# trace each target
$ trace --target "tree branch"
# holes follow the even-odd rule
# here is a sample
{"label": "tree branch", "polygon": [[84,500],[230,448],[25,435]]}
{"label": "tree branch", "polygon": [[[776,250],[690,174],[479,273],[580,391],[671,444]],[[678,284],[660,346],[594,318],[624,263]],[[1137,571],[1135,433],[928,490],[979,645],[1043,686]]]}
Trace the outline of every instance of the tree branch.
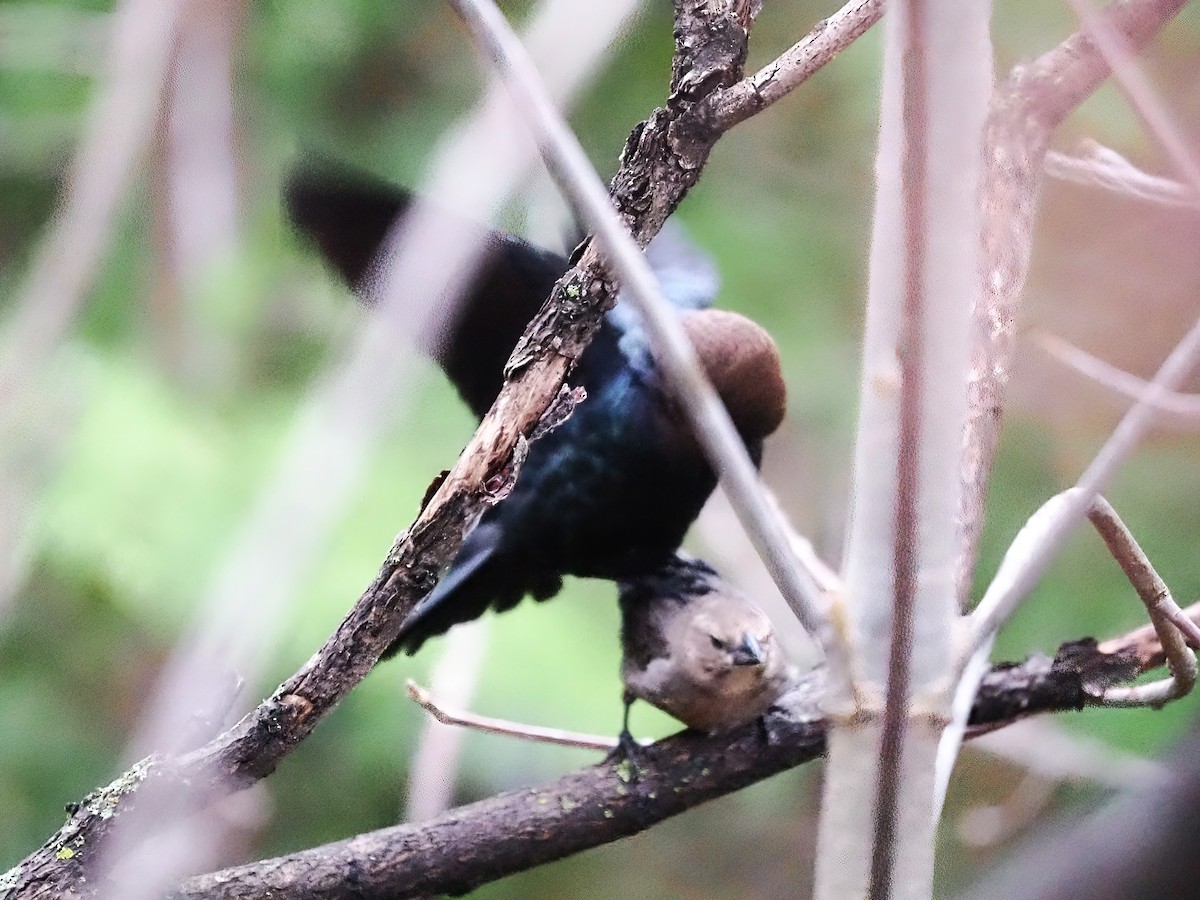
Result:
{"label": "tree branch", "polygon": [[[1082,30],[1030,64],[1018,67],[995,90],[984,140],[985,168],[981,200],[984,207],[983,224],[982,301],[974,313],[977,328],[969,387],[971,403],[961,470],[963,485],[959,515],[961,544],[957,578],[960,600],[965,605],[978,548],[988,482],[998,442],[1004,395],[1008,382],[1021,292],[1028,272],[1034,221],[1046,153],[1051,135],[1061,122],[1099,87],[1112,72],[1102,53]],[[1130,49],[1138,53],[1186,4],[1187,0],[1114,0],[1098,15],[1103,25],[1119,35]]]}
{"label": "tree branch", "polygon": [[[782,699],[786,707],[729,735],[705,736],[686,731],[645,748],[638,758],[640,778],[634,781],[628,766],[606,762],[587,767],[542,786],[511,791],[457,809],[427,823],[391,827],[289,855],[188,879],[170,900],[371,900],[462,893],[492,880],[635,834],[693,807],[822,756],[827,723],[817,704],[824,692],[824,673],[819,670],[809,673],[795,692]],[[1161,650],[1141,629],[1099,645],[1090,638],[1062,645],[1053,659],[1038,655],[1018,664],[997,664],[985,675],[970,718],[969,737],[983,734],[1032,715],[1081,709],[1098,701],[1106,690],[1162,663]],[[1200,619],[1199,603],[1186,611],[1193,620]]]}

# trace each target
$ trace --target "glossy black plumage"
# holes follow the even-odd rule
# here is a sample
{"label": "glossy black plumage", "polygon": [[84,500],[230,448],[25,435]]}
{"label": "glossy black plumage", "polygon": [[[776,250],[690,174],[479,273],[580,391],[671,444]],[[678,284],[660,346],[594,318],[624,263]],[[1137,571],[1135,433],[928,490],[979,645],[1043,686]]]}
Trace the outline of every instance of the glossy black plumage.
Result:
{"label": "glossy black plumage", "polygon": [[[528,594],[542,600],[557,594],[564,574],[620,580],[655,570],[671,558],[717,482],[660,378],[633,314],[620,305],[610,312],[572,374],[571,383],[585,387],[587,399],[566,422],[533,444],[511,494],[484,515],[437,586],[411,613],[391,650],[415,651],[427,638],[480,615],[490,606],[503,612]],[[502,369],[516,341],[567,266],[567,260],[512,236],[489,232],[485,261],[455,323],[434,342],[434,355],[477,416],[485,413],[502,385]],[[658,252],[661,280],[681,309],[699,352],[757,461],[763,436],[773,430],[782,414],[783,389],[773,344],[758,327],[733,313],[696,312],[710,301],[716,280],[686,248]],[[289,186],[289,213],[354,288],[369,295],[375,256],[392,222],[410,201],[408,192],[358,179],[301,174]]]}

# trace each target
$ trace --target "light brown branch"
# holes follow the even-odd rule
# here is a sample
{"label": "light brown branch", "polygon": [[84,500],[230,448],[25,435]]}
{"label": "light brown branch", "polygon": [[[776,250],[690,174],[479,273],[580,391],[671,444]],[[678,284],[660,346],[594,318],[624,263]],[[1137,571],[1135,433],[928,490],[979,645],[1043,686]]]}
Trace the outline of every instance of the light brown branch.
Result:
{"label": "light brown branch", "polygon": [[1088,517],[1135,589],[1146,608],[1170,669],[1170,676],[1155,682],[1128,687],[1111,687],[1098,698],[1098,704],[1108,706],[1151,706],[1156,708],[1188,694],[1195,685],[1197,674],[1196,658],[1189,648],[1200,647],[1200,627],[1185,616],[1174,601],[1165,583],[1154,569],[1148,558],[1110,504],[1102,497],[1098,496],[1093,499],[1088,511]]}
{"label": "light brown branch", "polygon": [[717,131],[724,132],[758,113],[789,94],[836,57],[881,18],[885,7],[885,0],[851,0],[837,12],[816,25],[808,35],[759,71],[734,85],[713,95],[704,111],[711,127]]}
{"label": "light brown branch", "polygon": [[[1020,66],[995,89],[984,139],[985,173],[981,196],[983,223],[982,300],[974,313],[977,330],[969,385],[970,413],[965,435],[961,475],[963,483],[959,518],[961,542],[957,579],[960,600],[965,606],[982,530],[984,501],[999,436],[1005,392],[1008,384],[1020,297],[1028,273],[1034,222],[1049,138],[1060,123],[1098,88],[1112,72],[1103,55],[1084,32],[1079,32],[1028,65]],[[1137,53],[1186,5],[1186,0],[1116,0],[1098,14],[1102,22],[1120,36]]]}
{"label": "light brown branch", "polygon": [[436,721],[445,725],[465,728],[534,742],[604,751],[615,749],[619,745],[616,738],[592,735],[504,720],[446,706],[435,699],[429,691],[414,681],[409,679],[407,687],[410,698],[430,714]]}

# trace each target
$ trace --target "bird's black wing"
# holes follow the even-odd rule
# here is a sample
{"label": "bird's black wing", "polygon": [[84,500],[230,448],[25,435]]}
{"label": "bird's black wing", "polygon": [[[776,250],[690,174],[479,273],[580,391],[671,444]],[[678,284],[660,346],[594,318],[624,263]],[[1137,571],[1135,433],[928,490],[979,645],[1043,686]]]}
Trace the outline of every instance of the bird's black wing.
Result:
{"label": "bird's black wing", "polygon": [[[452,322],[441,322],[435,332],[422,340],[477,417],[484,415],[503,385],[503,369],[517,341],[569,264],[565,258],[504,233],[489,231],[446,213],[446,220],[466,236],[483,237],[484,259]],[[287,211],[293,223],[315,243],[325,258],[365,302],[371,302],[372,283],[378,274],[379,254],[391,227],[413,202],[413,193],[365,175],[326,167],[309,166],[295,171],[287,186]]]}

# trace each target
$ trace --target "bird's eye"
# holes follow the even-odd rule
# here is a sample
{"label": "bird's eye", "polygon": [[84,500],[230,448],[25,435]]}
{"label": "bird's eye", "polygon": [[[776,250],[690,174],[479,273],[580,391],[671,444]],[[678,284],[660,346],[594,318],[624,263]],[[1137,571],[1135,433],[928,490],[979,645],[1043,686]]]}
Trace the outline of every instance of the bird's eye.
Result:
{"label": "bird's eye", "polygon": [[710,636],[711,643],[714,648],[720,650],[725,649],[725,645],[718,637],[714,636]]}

